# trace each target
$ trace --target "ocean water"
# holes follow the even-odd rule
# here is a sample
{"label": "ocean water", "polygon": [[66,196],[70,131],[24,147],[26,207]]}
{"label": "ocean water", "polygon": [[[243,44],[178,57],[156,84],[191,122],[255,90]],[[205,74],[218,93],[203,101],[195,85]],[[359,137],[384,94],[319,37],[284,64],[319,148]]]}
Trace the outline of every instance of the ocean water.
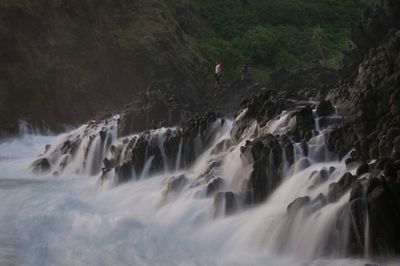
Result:
{"label": "ocean water", "polygon": [[[226,217],[214,217],[213,202],[211,198],[202,197],[197,190],[189,190],[178,195],[165,194],[165,178],[171,174],[162,175],[131,182],[118,186],[108,183],[101,185],[97,176],[83,175],[65,175],[57,177],[52,175],[35,175],[30,172],[29,165],[36,156],[42,152],[46,144],[54,142],[57,137],[26,135],[18,138],[3,139],[0,143],[0,265],[75,265],[248,265],[305,265],[365,265],[370,262],[379,265],[399,265],[398,261],[387,258],[374,262],[358,258],[342,258],[334,253],[329,256],[320,256],[318,245],[324,242],[324,235],[330,225],[329,220],[339,206],[345,202],[346,198],[324,210],[316,217],[305,217],[285,234],[285,212],[287,204],[300,195],[307,193],[303,188],[307,182],[304,177],[326,165],[315,163],[309,168],[292,175],[284,181],[266,203],[252,209],[244,209],[237,214]],[[230,165],[223,173],[233,176]],[[196,171],[202,165],[200,161],[192,170]],[[233,153],[229,160],[236,160]],[[336,163],[336,167],[340,169],[340,163]],[[320,187],[321,191],[328,188]]]}

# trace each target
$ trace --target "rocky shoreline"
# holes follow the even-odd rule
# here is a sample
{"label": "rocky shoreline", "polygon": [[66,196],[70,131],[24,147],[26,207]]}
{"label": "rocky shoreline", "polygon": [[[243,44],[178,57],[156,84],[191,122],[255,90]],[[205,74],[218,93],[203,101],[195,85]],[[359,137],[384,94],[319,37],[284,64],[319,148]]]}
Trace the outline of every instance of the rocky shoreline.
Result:
{"label": "rocky shoreline", "polygon": [[[279,82],[279,72],[275,83],[266,88],[257,87],[258,94],[248,93],[235,114],[229,138],[215,146],[215,155],[221,154],[232,147],[239,146],[242,163],[250,169],[249,178],[241,193],[221,190],[224,181],[213,172],[221,166],[218,159],[211,161],[208,170],[198,177],[198,182],[206,187],[206,196],[213,195],[217,214],[223,209],[227,215],[234,213],[239,202],[247,206],[253,206],[264,202],[282,181],[282,173],[287,169],[294,166],[301,170],[311,166],[309,155],[311,146],[308,142],[320,136],[323,145],[312,151],[322,161],[333,155],[337,161],[344,159],[349,171],[341,176],[337,182],[330,183],[328,196],[321,194],[314,198],[302,197],[295,200],[286,208],[289,221],[294,219],[300,210],[334,204],[349,193],[349,199],[341,210],[341,215],[335,218],[334,232],[340,236],[346,233],[349,242],[346,251],[347,256],[369,254],[376,256],[399,255],[400,251],[400,17],[400,2],[392,0],[385,0],[382,7],[366,13],[362,22],[353,29],[351,42],[354,46],[345,57],[341,82],[328,88],[315,84],[297,85],[292,83],[287,86]],[[199,108],[192,108],[176,98],[165,98],[156,87],[133,105],[126,108],[114,127],[105,122],[90,125],[76,139],[80,141],[91,135],[91,141],[98,138],[101,146],[110,151],[108,156],[99,157],[93,174],[101,173],[101,180],[109,178],[120,184],[134,178],[133,172],[142,174],[150,157],[152,163],[145,173],[152,174],[174,168],[178,169],[189,167],[209,145],[227,121],[222,118],[220,114],[210,111],[188,120],[179,127],[161,133],[145,130],[180,123],[186,120],[181,116],[186,110],[189,117],[199,110],[205,110],[210,107],[206,105]],[[71,160],[74,155],[74,141],[69,141],[44,153],[43,157],[33,163],[32,168],[36,171],[50,171],[52,163],[50,157],[59,150]],[[167,191],[179,192],[189,181],[183,174],[166,180]],[[332,167],[313,172],[309,178],[319,184],[327,182],[336,170]],[[271,130],[271,122],[278,122],[285,117],[285,130]],[[111,145],[113,130],[120,137],[127,136],[116,146]],[[300,160],[295,159],[296,148],[304,157]],[[132,137],[132,133],[143,132]],[[163,158],[168,158],[168,162],[163,162]]]}

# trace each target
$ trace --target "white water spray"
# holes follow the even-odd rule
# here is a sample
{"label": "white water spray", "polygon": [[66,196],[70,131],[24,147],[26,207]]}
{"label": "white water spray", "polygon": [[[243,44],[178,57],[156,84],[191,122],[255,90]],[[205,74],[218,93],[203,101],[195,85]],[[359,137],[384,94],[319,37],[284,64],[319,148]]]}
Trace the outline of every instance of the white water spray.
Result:
{"label": "white water spray", "polygon": [[[148,174],[154,158],[148,158],[140,179],[115,187],[111,182],[98,186],[98,176],[88,176],[90,169],[96,168],[94,161],[98,162],[97,152],[101,153],[101,159],[111,154],[111,148],[121,151],[120,163],[130,157],[127,146],[136,144],[138,135],[117,140],[113,124],[88,127],[84,126],[72,132],[55,137],[28,136],[18,139],[11,139],[0,143],[0,265],[364,265],[368,261],[361,259],[343,259],[338,246],[345,245],[342,238],[335,235],[335,227],[332,223],[348,201],[349,192],[334,203],[323,202],[329,191],[329,184],[337,181],[346,170],[343,162],[336,162],[326,149],[322,133],[316,136],[308,143],[309,151],[308,157],[299,150],[299,144],[294,143],[295,163],[284,172],[283,181],[265,202],[255,207],[241,205],[238,213],[227,216],[215,216],[214,198],[206,196],[208,178],[221,177],[224,181],[221,191],[231,191],[240,196],[252,170],[251,165],[244,165],[240,157],[240,147],[258,132],[283,132],[290,122],[283,115],[280,119],[263,129],[258,129],[256,123],[243,134],[247,137],[238,145],[228,146],[215,153],[219,143],[230,138],[229,133],[232,123],[228,122],[222,127],[212,129],[217,131],[209,146],[188,169],[180,169],[182,144],[181,140],[174,173],[169,169],[150,178]],[[32,175],[28,170],[30,162],[49,143],[54,143],[45,154],[50,158],[51,165],[57,167],[64,160],[69,160],[60,177],[49,175]],[[299,197],[309,197],[309,201],[292,217],[288,217],[287,206]],[[89,130],[94,133],[67,147],[75,152],[73,158],[66,156],[60,148],[66,139],[79,139]],[[335,169],[325,182],[317,182],[312,178],[315,171],[328,170],[332,165]],[[187,178],[175,183],[175,190],[167,190],[170,178],[182,174]],[[109,134],[102,145],[99,133],[105,126]],[[305,158],[311,162],[311,167],[299,168],[299,162]],[[165,134],[156,131],[151,133],[159,139]],[[168,161],[164,151],[162,155],[164,163]]]}

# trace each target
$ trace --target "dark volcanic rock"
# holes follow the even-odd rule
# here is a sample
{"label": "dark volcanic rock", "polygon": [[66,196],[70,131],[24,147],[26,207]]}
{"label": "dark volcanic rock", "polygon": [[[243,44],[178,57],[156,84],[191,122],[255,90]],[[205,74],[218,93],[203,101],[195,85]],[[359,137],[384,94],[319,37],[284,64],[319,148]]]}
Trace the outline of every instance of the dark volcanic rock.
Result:
{"label": "dark volcanic rock", "polygon": [[318,115],[322,117],[323,116],[327,116],[331,115],[335,113],[335,109],[334,107],[329,100],[327,100],[323,99],[317,106],[317,110],[316,110]]}
{"label": "dark volcanic rock", "polygon": [[334,183],[329,186],[329,197],[331,201],[335,201],[342,197],[350,188],[352,184],[356,179],[357,181],[357,177],[352,175],[351,173],[345,173],[340,179],[337,183]]}
{"label": "dark volcanic rock", "polygon": [[38,173],[47,173],[51,171],[51,165],[48,159],[46,158],[41,158],[39,159],[38,159],[31,164],[31,168],[33,172]]}
{"label": "dark volcanic rock", "polygon": [[363,253],[365,245],[365,230],[367,230],[366,226],[367,204],[365,198],[356,198],[350,202],[350,213],[352,222],[350,227],[351,231],[354,235],[353,250],[357,253]]}
{"label": "dark volcanic rock", "polygon": [[[284,157],[282,156],[287,152],[283,148],[279,138],[270,134],[262,138],[255,139],[254,141],[247,141],[245,146],[241,147],[241,157],[244,164],[253,164],[253,169],[247,187],[245,199],[246,203],[251,204],[257,204],[265,200],[272,191],[280,184],[282,176],[282,169],[285,162],[283,161]],[[290,152],[289,154],[285,154],[285,158],[294,157]],[[286,162],[290,164],[290,161]]]}
{"label": "dark volcanic rock", "polygon": [[400,252],[400,215],[399,208],[393,202],[389,191],[382,186],[377,186],[368,196],[368,203],[371,227],[371,231],[375,244],[376,253],[384,254],[395,254]]}
{"label": "dark volcanic rock", "polygon": [[294,115],[296,118],[296,126],[295,128],[291,130],[290,134],[294,136],[299,140],[309,140],[312,136],[312,130],[314,130],[315,126],[313,113],[312,109],[308,104],[307,106],[301,107],[300,107],[295,111]]}
{"label": "dark volcanic rock", "polygon": [[216,192],[223,186],[223,182],[224,182],[222,178],[218,177],[216,178],[215,178],[210,182],[209,182],[207,186],[207,190],[206,192],[207,196],[209,196]]}
{"label": "dark volcanic rock", "polygon": [[[399,134],[400,115],[397,111],[400,107],[400,100],[398,100],[398,85],[400,81],[400,68],[396,66],[394,60],[400,52],[400,31],[393,30],[388,33],[388,34],[375,49],[371,49],[357,68],[358,72],[354,79],[342,83],[330,92],[329,97],[337,107],[339,113],[348,117],[353,125],[354,130],[362,140],[364,145],[360,145],[356,148],[360,150],[362,157],[368,159],[376,159],[380,157],[392,156],[393,150],[393,142]],[[348,135],[351,132],[342,132],[350,137],[343,136],[341,139],[354,138]]]}
{"label": "dark volcanic rock", "polygon": [[358,167],[356,171],[356,176],[359,177],[366,173],[368,173],[370,171],[370,167],[368,163],[364,163]]}
{"label": "dark volcanic rock", "polygon": [[180,176],[172,177],[167,180],[167,193],[176,192],[180,192],[183,187],[187,184],[188,180],[186,176],[184,175],[178,175]]}
{"label": "dark volcanic rock", "polygon": [[238,209],[238,198],[236,194],[232,192],[228,191],[229,192],[219,192],[215,194],[214,199],[215,214],[218,215],[230,215],[235,213]]}
{"label": "dark volcanic rock", "polygon": [[288,205],[287,209],[287,213],[290,220],[294,219],[299,210],[306,206],[306,205],[310,203],[311,199],[307,196],[306,197],[302,197],[298,198]]}
{"label": "dark volcanic rock", "polygon": [[385,163],[383,171],[384,171],[384,174],[387,180],[394,181],[397,179],[397,173],[398,169],[394,163],[390,161],[389,161]]}
{"label": "dark volcanic rock", "polygon": [[119,184],[129,181],[132,177],[132,163],[129,161],[120,165],[115,168],[115,174],[116,182]]}

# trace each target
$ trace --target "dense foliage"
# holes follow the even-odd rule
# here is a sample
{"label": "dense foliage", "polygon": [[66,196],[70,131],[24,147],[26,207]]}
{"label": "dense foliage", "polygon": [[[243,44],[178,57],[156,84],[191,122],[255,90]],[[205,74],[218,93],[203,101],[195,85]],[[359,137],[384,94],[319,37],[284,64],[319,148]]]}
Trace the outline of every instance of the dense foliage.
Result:
{"label": "dense foliage", "polygon": [[338,67],[340,60],[340,54],[345,45],[348,38],[351,25],[359,20],[364,9],[377,3],[378,0],[246,0],[193,0],[200,9],[200,13],[214,31],[201,41],[201,48],[206,54],[209,60],[221,60],[230,72],[237,71],[242,63],[250,63],[256,67],[256,72],[283,67],[290,67],[303,65],[315,61],[319,61],[329,66]]}

